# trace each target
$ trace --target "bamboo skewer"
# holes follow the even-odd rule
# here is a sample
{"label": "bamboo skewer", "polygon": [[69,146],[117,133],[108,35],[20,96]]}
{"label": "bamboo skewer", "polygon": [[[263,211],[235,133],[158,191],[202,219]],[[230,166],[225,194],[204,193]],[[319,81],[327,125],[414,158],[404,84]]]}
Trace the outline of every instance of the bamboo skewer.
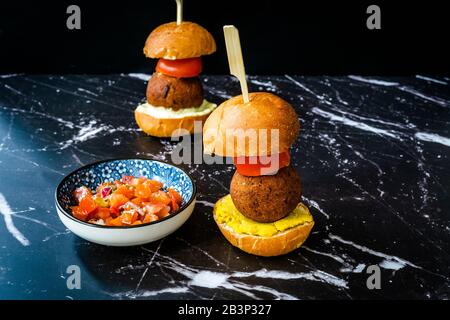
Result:
{"label": "bamboo skewer", "polygon": [[235,76],[239,79],[243,98],[244,103],[248,103],[249,99],[248,88],[246,78],[245,70],[242,53],[238,30],[235,26],[231,25],[227,25],[223,27],[225,39],[228,59],[230,69],[230,73]]}
{"label": "bamboo skewer", "polygon": [[177,25],[180,25],[183,20],[183,0],[176,0],[177,6]]}

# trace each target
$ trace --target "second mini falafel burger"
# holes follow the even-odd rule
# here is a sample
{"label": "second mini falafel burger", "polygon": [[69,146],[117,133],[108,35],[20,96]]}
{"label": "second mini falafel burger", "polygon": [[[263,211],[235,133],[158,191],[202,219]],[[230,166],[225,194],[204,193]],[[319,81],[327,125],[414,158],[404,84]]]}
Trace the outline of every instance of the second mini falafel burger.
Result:
{"label": "second mini falafel burger", "polygon": [[154,73],[148,81],[146,96],[147,102],[138,106],[135,112],[135,118],[138,125],[145,133],[158,137],[169,137],[173,135],[181,135],[187,133],[194,133],[194,121],[200,121],[204,122],[216,105],[204,99],[202,84],[199,75],[202,70],[202,63],[201,56],[212,54],[217,48],[213,37],[205,28],[193,22],[181,21],[180,23],[172,22],[161,25],[151,32],[147,39],[143,50],[146,57],[150,58],[159,59]]}
{"label": "second mini falafel burger", "polygon": [[298,136],[300,127],[296,112],[289,103],[274,94],[263,92],[249,93],[249,102],[245,103],[242,96],[235,97],[221,104],[206,121],[203,130],[204,152],[226,157],[232,157],[237,169],[231,181],[230,194],[222,198],[215,204],[213,212],[215,221],[226,239],[233,245],[248,253],[263,256],[276,256],[288,253],[301,246],[308,236],[314,224],[314,220],[307,207],[301,203],[301,184],[299,175],[290,162],[290,148]]}

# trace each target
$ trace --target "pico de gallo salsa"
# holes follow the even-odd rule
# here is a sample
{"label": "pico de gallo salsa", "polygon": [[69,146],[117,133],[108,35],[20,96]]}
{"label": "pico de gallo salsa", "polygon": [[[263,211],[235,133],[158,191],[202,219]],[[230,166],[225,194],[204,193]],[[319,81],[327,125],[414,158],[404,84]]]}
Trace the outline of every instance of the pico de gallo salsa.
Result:
{"label": "pico de gallo salsa", "polygon": [[79,205],[71,207],[73,216],[78,219],[92,224],[111,226],[130,226],[148,223],[164,218],[178,211],[182,203],[182,197],[177,191],[171,188],[164,188],[163,183],[143,177],[136,177],[123,175],[121,179],[110,182],[103,182],[94,191],[85,186],[82,186],[76,189],[73,194]]}

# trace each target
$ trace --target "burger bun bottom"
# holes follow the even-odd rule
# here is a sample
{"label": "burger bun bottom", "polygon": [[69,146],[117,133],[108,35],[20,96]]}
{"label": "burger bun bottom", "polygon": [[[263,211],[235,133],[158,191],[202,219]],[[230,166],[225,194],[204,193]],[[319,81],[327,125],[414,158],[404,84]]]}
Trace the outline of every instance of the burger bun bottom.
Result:
{"label": "burger bun bottom", "polygon": [[215,213],[223,198],[218,200],[213,209],[214,219],[220,230],[226,239],[234,246],[246,252],[254,255],[267,257],[283,255],[288,253],[300,247],[308,237],[314,225],[314,221],[303,223],[301,224],[269,237],[265,237],[256,235],[242,234],[238,233],[225,223],[221,223],[217,221]]}

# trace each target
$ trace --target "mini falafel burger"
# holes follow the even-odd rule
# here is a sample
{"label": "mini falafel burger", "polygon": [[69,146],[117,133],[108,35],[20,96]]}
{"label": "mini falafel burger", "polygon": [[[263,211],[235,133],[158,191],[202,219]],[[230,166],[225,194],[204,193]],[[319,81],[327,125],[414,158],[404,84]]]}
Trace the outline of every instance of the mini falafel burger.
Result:
{"label": "mini falafel burger", "polygon": [[[216,51],[216,44],[211,34],[203,27],[193,22],[181,21],[180,23],[172,22],[161,25],[152,31],[146,41],[143,51],[146,57],[150,58],[159,59],[155,71],[148,82],[146,94],[146,103],[139,105],[135,111],[135,120],[140,128],[149,135],[159,137],[168,137],[194,133],[195,128],[194,123],[198,121],[204,122],[216,105],[204,99],[202,83],[199,76],[202,70],[202,56],[211,54]],[[197,131],[201,131],[201,125]]]}
{"label": "mini falafel burger", "polygon": [[206,153],[233,158],[236,170],[231,181],[230,194],[218,200],[213,209],[214,219],[225,238],[234,246],[248,253],[260,256],[276,256],[288,253],[301,246],[309,235],[314,223],[313,218],[308,209],[301,201],[301,184],[300,177],[290,161],[290,149],[299,134],[300,126],[297,114],[290,104],[274,94],[263,92],[249,93],[249,103],[244,103],[242,96],[237,96],[222,103],[210,116],[206,121],[203,130],[204,149]]}

